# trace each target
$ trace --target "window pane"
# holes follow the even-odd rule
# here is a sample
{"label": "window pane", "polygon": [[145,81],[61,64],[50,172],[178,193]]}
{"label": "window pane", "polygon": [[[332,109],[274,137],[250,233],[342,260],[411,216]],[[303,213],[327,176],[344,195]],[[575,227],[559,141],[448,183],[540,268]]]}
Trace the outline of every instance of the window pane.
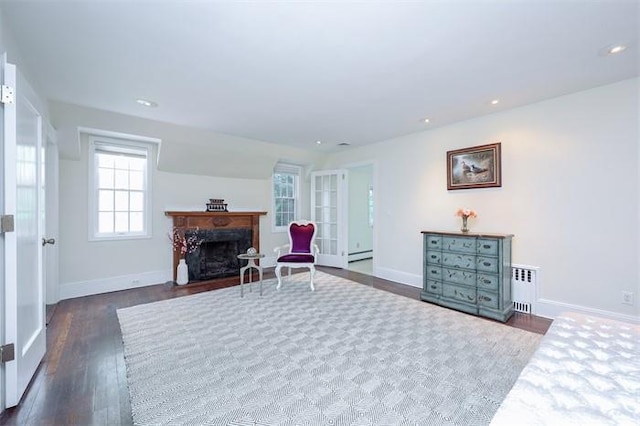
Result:
{"label": "window pane", "polygon": [[331,249],[330,250],[330,254],[332,255],[336,255],[337,253],[337,241],[335,240],[331,240],[330,245]]}
{"label": "window pane", "polygon": [[130,213],[130,227],[129,231],[132,232],[141,232],[144,230],[143,227],[143,213],[141,212],[132,212],[134,213]]}
{"label": "window pane", "polygon": [[110,190],[99,190],[99,211],[113,211],[114,207],[114,192]]}
{"label": "window pane", "polygon": [[114,174],[113,169],[100,168],[98,171],[98,182],[99,188],[114,188]]}
{"label": "window pane", "polygon": [[126,170],[115,170],[115,188],[120,189],[128,189],[129,187],[129,178],[128,180],[129,172]]}
{"label": "window pane", "polygon": [[127,191],[115,191],[115,210],[120,212],[129,210],[129,192]]}
{"label": "window pane", "polygon": [[113,155],[105,154],[96,154],[98,158],[98,166],[101,167],[109,168],[113,168],[115,164],[115,158]]}
{"label": "window pane", "polygon": [[144,209],[144,196],[142,192],[131,192],[130,195],[130,202],[129,207],[130,211],[135,212],[142,212]]}
{"label": "window pane", "polygon": [[116,212],[115,215],[115,232],[128,232],[129,230],[129,225],[128,221],[129,213],[127,212]]}
{"label": "window pane", "polygon": [[145,166],[146,162],[146,158],[139,158],[132,157],[130,160],[129,166],[130,170],[140,171],[140,172],[144,171]]}
{"label": "window pane", "polygon": [[123,155],[120,155],[115,157],[115,165],[116,169],[120,169],[127,170],[129,169],[129,157],[127,157]]}
{"label": "window pane", "polygon": [[142,171],[131,171],[129,174],[129,189],[139,190],[143,190],[144,188],[144,176]]}
{"label": "window pane", "polygon": [[112,233],[114,228],[113,227],[113,219],[114,217],[112,212],[100,212],[98,216],[98,232],[103,233]]}

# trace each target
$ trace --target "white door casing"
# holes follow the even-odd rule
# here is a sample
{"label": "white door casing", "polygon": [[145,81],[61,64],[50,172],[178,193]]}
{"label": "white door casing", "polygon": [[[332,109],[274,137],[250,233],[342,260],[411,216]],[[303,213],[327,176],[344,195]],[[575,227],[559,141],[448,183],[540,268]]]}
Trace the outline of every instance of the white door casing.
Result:
{"label": "white door casing", "polygon": [[347,234],[346,205],[348,172],[340,169],[314,172],[311,175],[311,217],[318,227],[316,242],[320,252],[315,262],[319,265],[346,268],[348,263],[347,248]]}
{"label": "white door casing", "polygon": [[53,239],[56,243],[43,246],[43,285],[45,289],[45,305],[56,304],[59,300],[59,271],[58,264],[59,260],[58,253],[58,201],[59,197],[58,188],[58,175],[59,157],[55,131],[52,127],[47,126],[43,140],[46,146],[44,150],[45,154],[44,166],[45,170],[44,177],[44,210],[45,214],[43,234],[46,239]]}
{"label": "white door casing", "polygon": [[3,59],[3,84],[14,87],[14,104],[5,104],[3,109],[4,145],[4,214],[15,215],[15,232],[4,233],[4,343],[15,343],[15,359],[4,364],[4,408],[17,405],[45,353],[46,345],[44,290],[42,276],[43,266],[41,244],[44,216],[41,199],[44,193],[42,183],[42,116],[26,97],[26,93],[32,93],[26,81],[17,72],[16,67],[6,62],[6,55]]}

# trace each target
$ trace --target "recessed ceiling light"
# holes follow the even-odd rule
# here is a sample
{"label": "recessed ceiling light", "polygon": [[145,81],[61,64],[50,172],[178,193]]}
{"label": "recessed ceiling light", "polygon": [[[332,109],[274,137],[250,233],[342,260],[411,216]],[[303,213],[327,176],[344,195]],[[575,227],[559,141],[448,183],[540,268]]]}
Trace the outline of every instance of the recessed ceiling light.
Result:
{"label": "recessed ceiling light", "polygon": [[608,53],[611,54],[615,54],[623,52],[626,48],[626,46],[622,45],[617,45],[608,49]]}
{"label": "recessed ceiling light", "polygon": [[424,121],[424,123],[429,123],[430,121],[430,119],[429,118],[425,118]]}
{"label": "recessed ceiling light", "polygon": [[155,102],[143,99],[136,99],[136,102],[141,105],[147,107],[156,107],[159,105]]}
{"label": "recessed ceiling light", "polygon": [[499,103],[499,99],[495,99],[490,102],[492,106],[493,105],[497,105]]}
{"label": "recessed ceiling light", "polygon": [[319,140],[317,140],[316,143],[317,145],[321,145],[323,143]]}

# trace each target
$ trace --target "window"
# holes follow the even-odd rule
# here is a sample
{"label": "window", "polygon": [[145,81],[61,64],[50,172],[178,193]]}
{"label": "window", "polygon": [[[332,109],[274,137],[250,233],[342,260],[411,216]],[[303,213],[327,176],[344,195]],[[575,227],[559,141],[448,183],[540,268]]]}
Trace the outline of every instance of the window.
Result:
{"label": "window", "polygon": [[274,231],[286,231],[287,225],[298,217],[299,191],[299,183],[301,170],[300,167],[286,164],[277,164],[274,170],[273,179],[273,190],[274,208],[273,223]]}
{"label": "window", "polygon": [[90,176],[89,213],[90,239],[94,240],[128,238],[141,238],[150,237],[150,204],[151,196],[149,160],[152,146],[144,143],[90,136],[89,141],[89,162]]}

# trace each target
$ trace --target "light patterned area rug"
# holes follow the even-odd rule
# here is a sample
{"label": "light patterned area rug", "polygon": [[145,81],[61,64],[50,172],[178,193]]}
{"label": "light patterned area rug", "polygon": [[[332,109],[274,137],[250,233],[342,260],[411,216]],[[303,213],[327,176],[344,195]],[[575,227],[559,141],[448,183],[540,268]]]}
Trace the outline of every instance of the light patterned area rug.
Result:
{"label": "light patterned area rug", "polygon": [[372,288],[317,271],[315,292],[310,292],[307,273],[301,273],[284,280],[282,290],[275,290],[275,280],[266,280],[261,298],[256,286],[241,299],[238,286],[119,310],[133,419],[136,424],[290,425],[436,425],[443,424],[476,425],[488,424],[536,347],[541,336],[500,324]]}

